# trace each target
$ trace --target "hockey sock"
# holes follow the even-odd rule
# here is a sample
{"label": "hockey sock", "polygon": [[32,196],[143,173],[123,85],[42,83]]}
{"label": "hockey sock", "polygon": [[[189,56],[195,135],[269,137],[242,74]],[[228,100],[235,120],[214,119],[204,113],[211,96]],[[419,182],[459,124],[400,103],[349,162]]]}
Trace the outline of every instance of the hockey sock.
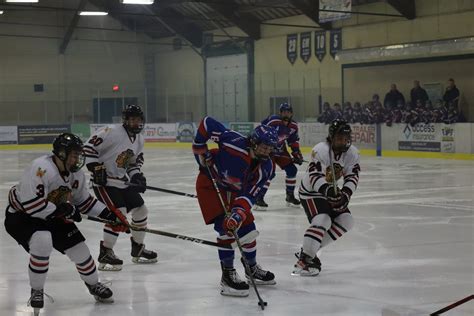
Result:
{"label": "hockey sock", "polygon": [[[112,250],[116,242],[119,235],[118,233],[113,231],[110,225],[105,225],[103,231],[104,232],[103,237],[103,246]],[[123,207],[118,209],[124,214],[126,214],[126,208]]]}
{"label": "hockey sock", "polygon": [[331,218],[326,214],[319,214],[313,218],[309,227],[305,232],[303,242],[303,252],[312,258],[316,256],[316,254],[320,247],[323,239],[327,230],[331,225]]}
{"label": "hockey sock", "polygon": [[87,246],[84,242],[80,242],[80,243],[66,250],[65,253],[69,258],[73,262],[76,264],[76,268],[82,280],[86,283],[90,285],[96,284],[99,280],[98,275],[94,261]]}
{"label": "hockey sock", "polygon": [[30,285],[32,289],[38,290],[43,289],[46,279],[47,274],[49,267],[49,257],[53,249],[51,233],[48,231],[36,231],[31,237],[29,244],[30,251],[29,274]]}
{"label": "hockey sock", "polygon": [[[132,212],[132,225],[142,228],[146,228],[147,226],[147,217],[148,211],[147,206],[143,205],[137,208],[133,209],[132,208],[131,214]],[[145,233],[144,231],[138,231],[132,230],[132,236],[135,242],[142,244],[144,243]]]}
{"label": "hockey sock", "polygon": [[328,245],[339,238],[353,227],[354,223],[353,216],[349,213],[344,213],[336,217],[331,226],[324,237],[321,244],[321,248],[322,248]]}

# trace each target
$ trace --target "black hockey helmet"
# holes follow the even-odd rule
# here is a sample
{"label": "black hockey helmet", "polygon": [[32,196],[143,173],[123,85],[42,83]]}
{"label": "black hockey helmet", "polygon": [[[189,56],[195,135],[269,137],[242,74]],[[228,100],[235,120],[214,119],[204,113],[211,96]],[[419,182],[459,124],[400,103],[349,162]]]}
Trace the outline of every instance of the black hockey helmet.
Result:
{"label": "black hockey helmet", "polygon": [[77,136],[71,133],[63,133],[56,137],[53,143],[53,152],[56,157],[65,163],[69,155],[73,150],[77,151],[81,153],[79,157],[78,162],[73,166],[69,168],[69,171],[76,172],[82,168],[85,162],[85,158],[82,153],[83,149],[83,143],[81,139]]}
{"label": "black hockey helmet", "polygon": [[[340,152],[347,152],[351,145],[351,133],[352,131],[350,126],[345,120],[341,119],[336,119],[332,121],[333,122],[329,125],[327,141],[332,144],[333,151],[334,150]],[[344,135],[348,136],[348,139],[345,144],[336,146],[336,145],[332,143],[336,135]]]}
{"label": "black hockey helmet", "polygon": [[[130,133],[134,134],[138,134],[143,130],[145,122],[145,119],[144,114],[140,106],[131,104],[128,104],[122,112],[122,119],[124,128]],[[128,122],[129,118],[133,118],[131,117],[137,117],[141,118],[142,122],[141,124],[140,124],[136,127],[129,126]]]}

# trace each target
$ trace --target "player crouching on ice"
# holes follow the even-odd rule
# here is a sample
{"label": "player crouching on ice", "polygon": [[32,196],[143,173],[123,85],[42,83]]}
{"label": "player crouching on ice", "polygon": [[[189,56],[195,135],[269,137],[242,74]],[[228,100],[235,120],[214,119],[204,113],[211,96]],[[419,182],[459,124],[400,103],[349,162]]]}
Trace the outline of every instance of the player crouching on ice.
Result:
{"label": "player crouching on ice", "polygon": [[[351,127],[343,120],[335,119],[329,127],[329,134],[326,142],[319,143],[312,150],[312,160],[300,184],[299,196],[310,224],[309,228],[304,232],[303,246],[299,255],[299,259],[295,265],[293,275],[312,276],[318,275],[321,270],[321,263],[317,255],[318,250],[336,240],[352,228],[354,222],[348,207],[348,203],[358,184],[360,167],[359,162],[359,152],[351,143]],[[342,189],[337,188],[337,180],[343,176],[344,183]]]}
{"label": "player crouching on ice", "polygon": [[[18,185],[12,187],[9,193],[9,204],[6,210],[5,225],[7,232],[30,254],[29,263],[29,277],[31,289],[31,295],[29,303],[35,310],[36,315],[44,305],[43,291],[49,266],[49,258],[53,248],[69,257],[75,264],[81,278],[85,283],[90,293],[100,302],[113,302],[111,289],[99,282],[97,270],[84,238],[74,222],[81,222],[81,213],[111,221],[117,221],[116,216],[108,210],[106,206],[90,195],[86,187],[86,181],[84,173],[80,170],[84,163],[83,151],[83,144],[79,137],[69,133],[65,133],[58,136],[53,142],[53,155],[46,155],[35,159],[29,167],[24,172]],[[124,231],[126,227],[120,225],[114,226],[117,231]]]}
{"label": "player crouching on ice", "polygon": [[[200,124],[193,143],[193,151],[200,166],[200,171],[196,183],[196,190],[200,207],[205,223],[214,225],[214,230],[218,233],[217,242],[223,245],[228,245],[235,241],[232,232],[236,232],[242,244],[244,255],[250,267],[250,271],[257,284],[271,285],[276,284],[274,273],[262,269],[256,260],[256,239],[257,233],[251,208],[263,187],[274,171],[275,166],[269,156],[277,144],[278,138],[276,130],[269,126],[260,126],[255,129],[250,137],[245,137],[234,131],[226,129],[222,124],[210,117],[205,117]],[[234,249],[219,248],[218,253],[222,269],[221,288],[221,295],[238,296],[249,296],[249,286],[247,282],[241,280],[234,267]],[[212,181],[213,177],[216,181],[228,210],[224,210]],[[206,143],[210,138],[220,147],[209,151]],[[208,167],[212,173],[212,179],[208,172]]]}

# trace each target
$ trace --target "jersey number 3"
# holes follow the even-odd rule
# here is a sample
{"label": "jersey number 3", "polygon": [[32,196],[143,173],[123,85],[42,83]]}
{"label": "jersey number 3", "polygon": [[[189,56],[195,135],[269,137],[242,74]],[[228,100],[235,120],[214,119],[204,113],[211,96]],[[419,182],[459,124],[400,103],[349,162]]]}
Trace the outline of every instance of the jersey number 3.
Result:
{"label": "jersey number 3", "polygon": [[45,194],[44,189],[44,185],[40,184],[35,188],[37,189],[36,193],[38,197],[44,197]]}

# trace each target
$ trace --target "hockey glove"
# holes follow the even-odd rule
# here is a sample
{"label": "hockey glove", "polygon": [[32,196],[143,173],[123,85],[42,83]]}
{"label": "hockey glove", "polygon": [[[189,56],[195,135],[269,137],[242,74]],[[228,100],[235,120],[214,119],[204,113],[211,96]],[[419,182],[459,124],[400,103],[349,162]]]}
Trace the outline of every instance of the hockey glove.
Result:
{"label": "hockey glove", "polygon": [[199,155],[199,163],[202,167],[206,168],[207,166],[210,167],[213,165],[212,155],[211,155],[210,151],[207,151],[203,154]]}
{"label": "hockey glove", "polygon": [[232,236],[233,232],[239,229],[239,228],[245,220],[247,216],[244,211],[240,209],[236,209],[234,208],[230,214],[225,217],[223,224],[224,229],[228,232],[228,234]]}
{"label": "hockey glove", "polygon": [[303,156],[301,152],[302,151],[297,150],[292,152],[293,159],[293,163],[300,165],[302,165],[302,164],[304,160]]}
{"label": "hockey glove", "polygon": [[91,178],[92,182],[96,184],[101,186],[105,186],[107,183],[107,174],[105,166],[101,163],[92,163],[87,165],[88,171],[89,169],[92,173],[92,177]]}
{"label": "hockey glove", "polygon": [[[129,229],[128,225],[124,224],[114,213],[105,208],[98,216],[99,218],[116,223],[112,224],[111,223],[111,227],[114,232],[123,232],[130,233],[130,229]],[[126,222],[126,217],[125,220]]]}
{"label": "hockey glove", "polygon": [[[328,201],[333,210],[337,212],[342,212],[347,210],[347,208],[350,198],[351,193],[350,195],[349,189],[344,188],[339,191],[339,193],[335,196],[328,196]],[[333,191],[332,189],[331,187],[331,191]]]}
{"label": "hockey glove", "polygon": [[82,218],[80,213],[75,206],[70,203],[66,202],[67,203],[62,203],[58,205],[57,205],[56,209],[50,216],[50,218],[62,220],[66,223],[77,222],[81,222]]}
{"label": "hockey glove", "polygon": [[146,191],[147,181],[143,173],[136,173],[131,177],[130,182],[137,185],[138,186],[134,186],[134,189],[138,192],[143,193]]}

